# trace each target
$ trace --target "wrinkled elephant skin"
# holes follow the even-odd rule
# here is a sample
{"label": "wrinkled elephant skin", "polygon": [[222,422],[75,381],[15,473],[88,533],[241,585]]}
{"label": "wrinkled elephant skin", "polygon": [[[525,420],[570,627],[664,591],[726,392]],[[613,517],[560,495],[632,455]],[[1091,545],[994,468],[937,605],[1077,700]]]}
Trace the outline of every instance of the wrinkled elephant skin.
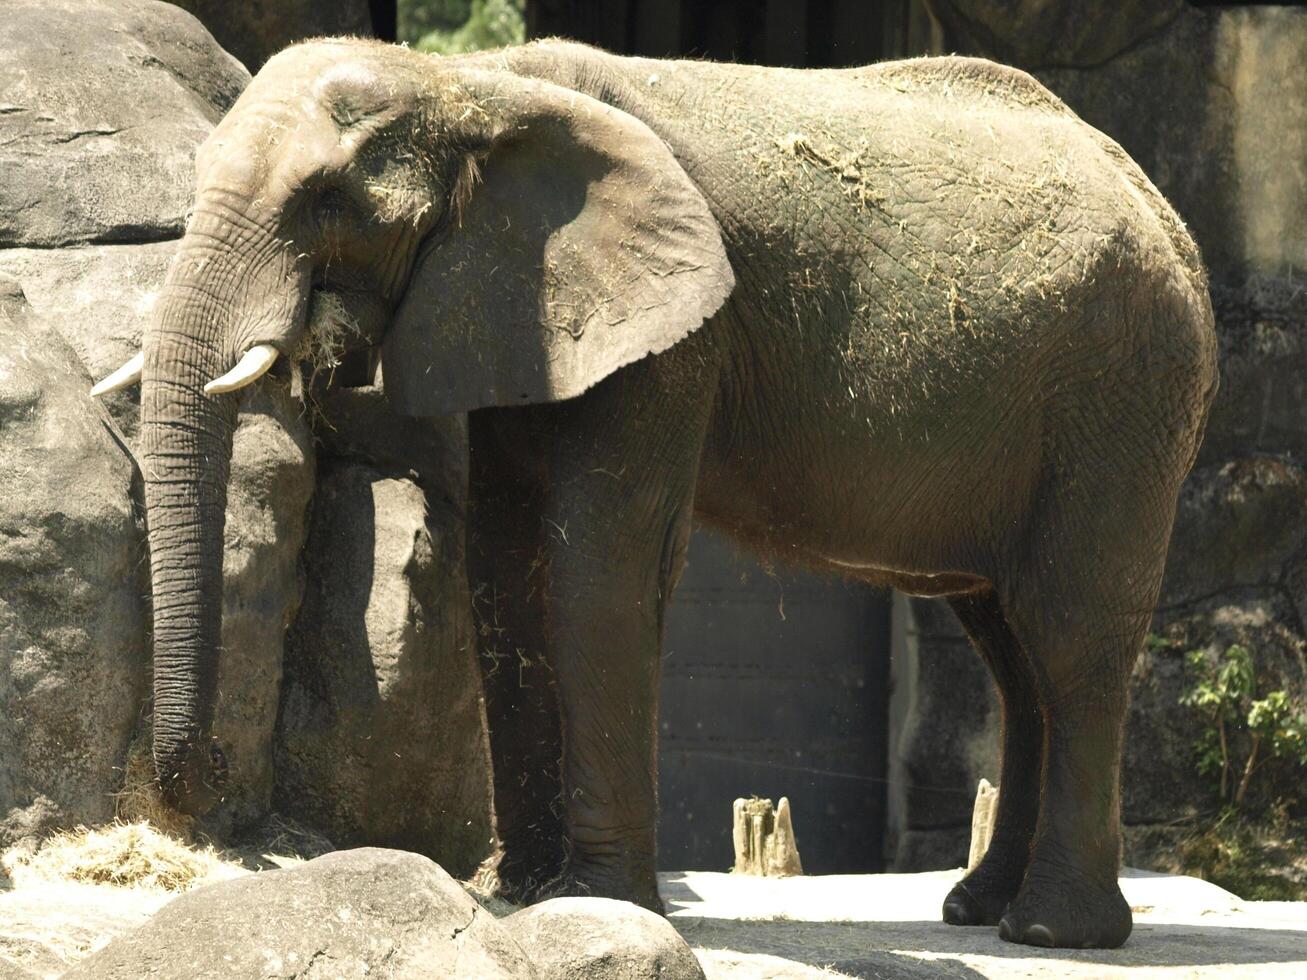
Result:
{"label": "wrinkled elephant skin", "polygon": [[409,417],[470,411],[468,551],[494,763],[501,888],[517,900],[586,893],[659,906],[654,874],[656,696],[663,615],[683,563],[692,516],[722,528],[753,549],[912,594],[947,596],[999,685],[1005,723],[1000,803],[990,852],[945,901],[947,922],[995,926],[1010,941],[1071,947],[1120,945],[1132,923],[1118,888],[1119,768],[1128,676],[1156,600],[1180,483],[1192,463],[1216,386],[1213,322],[1200,258],[1175,214],[1126,155],[1025,74],[980,60],[941,57],[830,72],[630,59],[559,41],[443,60],[372,42],[341,40],[297,45],[269,61],[199,153],[195,209],[144,342],[141,426],[155,607],[155,759],[164,788],[185,807],[203,808],[221,755],[211,749],[225,489],[236,393],[274,363],[338,348],[378,347],[390,405]]}

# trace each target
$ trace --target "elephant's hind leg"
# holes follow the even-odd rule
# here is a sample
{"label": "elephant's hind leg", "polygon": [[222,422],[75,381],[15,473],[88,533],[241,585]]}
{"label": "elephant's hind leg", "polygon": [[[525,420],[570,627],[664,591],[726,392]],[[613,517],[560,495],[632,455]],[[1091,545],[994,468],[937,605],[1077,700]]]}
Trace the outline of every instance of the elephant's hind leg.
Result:
{"label": "elephant's hind leg", "polygon": [[[1120,766],[1130,675],[1152,615],[1164,566],[1178,480],[1139,468],[1135,471],[1115,470],[1096,479],[1081,477],[1047,492],[1041,522],[1034,526],[1016,580],[999,589],[1008,623],[1033,665],[1046,730],[1039,815],[1025,880],[998,924],[1001,938],[1041,946],[1117,948],[1132,931],[1131,912],[1118,887],[1120,840]],[[1141,487],[1135,479],[1157,483]]]}
{"label": "elephant's hind leg", "polygon": [[990,589],[951,598],[949,602],[977,650],[988,665],[998,689],[1002,721],[1002,762],[998,811],[990,845],[981,863],[951,890],[943,905],[943,921],[955,925],[997,925],[1009,902],[1016,896],[1026,871],[1038,815],[1044,731],[1035,678],[1028,656],[1011,632],[994,592]]}

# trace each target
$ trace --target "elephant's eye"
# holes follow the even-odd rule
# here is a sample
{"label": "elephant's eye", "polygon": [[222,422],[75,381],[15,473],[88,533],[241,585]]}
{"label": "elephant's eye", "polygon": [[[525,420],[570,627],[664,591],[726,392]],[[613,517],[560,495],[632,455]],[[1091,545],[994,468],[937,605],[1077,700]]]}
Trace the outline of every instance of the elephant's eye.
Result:
{"label": "elephant's eye", "polygon": [[356,207],[347,192],[342,188],[333,186],[323,189],[318,196],[316,208],[319,221],[324,225],[328,227],[334,226],[349,216],[350,212]]}

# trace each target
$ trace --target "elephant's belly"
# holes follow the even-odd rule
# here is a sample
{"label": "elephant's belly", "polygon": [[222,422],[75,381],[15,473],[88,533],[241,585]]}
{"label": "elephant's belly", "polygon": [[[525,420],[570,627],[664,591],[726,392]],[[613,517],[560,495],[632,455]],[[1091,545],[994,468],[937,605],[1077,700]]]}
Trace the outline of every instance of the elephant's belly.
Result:
{"label": "elephant's belly", "polygon": [[981,575],[957,571],[924,574],[883,567],[868,563],[851,562],[828,556],[824,564],[835,572],[878,586],[890,587],[908,595],[922,597],[938,597],[973,592],[984,588],[991,583]]}
{"label": "elephant's belly", "polygon": [[727,533],[745,548],[769,557],[917,595],[933,596],[972,591],[986,584],[991,551],[981,543],[994,538],[986,526],[993,523],[983,507],[962,507],[961,495],[938,487],[925,487],[905,498],[900,487],[911,482],[866,475],[823,478],[815,473],[782,475],[757,459],[751,467],[704,467],[696,499],[696,512],[701,519]]}
{"label": "elephant's belly", "polygon": [[761,406],[715,430],[706,447],[696,498],[697,514],[750,548],[773,557],[925,596],[971,591],[984,584],[1020,544],[1038,470],[1038,431],[1031,418],[1002,425],[975,423],[1000,417],[991,404],[918,404],[919,426],[866,425],[878,406],[869,398],[851,406],[797,395],[766,400],[769,407],[785,409],[769,413]]}

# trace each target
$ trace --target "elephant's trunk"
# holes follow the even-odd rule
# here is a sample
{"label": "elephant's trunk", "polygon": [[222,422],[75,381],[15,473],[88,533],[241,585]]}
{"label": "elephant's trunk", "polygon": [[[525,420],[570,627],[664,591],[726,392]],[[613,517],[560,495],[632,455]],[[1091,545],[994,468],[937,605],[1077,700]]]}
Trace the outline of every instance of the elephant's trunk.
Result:
{"label": "elephant's trunk", "polygon": [[153,753],[158,779],[166,797],[186,812],[203,813],[219,800],[226,765],[211,732],[216,698],[223,594],[223,538],[236,397],[205,394],[204,384],[229,370],[250,340],[289,343],[297,332],[308,292],[308,278],[287,249],[236,228],[244,237],[241,249],[225,248],[219,243],[233,234],[231,217],[222,209],[198,210],[171,268],[144,344],[140,440],[151,563],[154,620]]}

